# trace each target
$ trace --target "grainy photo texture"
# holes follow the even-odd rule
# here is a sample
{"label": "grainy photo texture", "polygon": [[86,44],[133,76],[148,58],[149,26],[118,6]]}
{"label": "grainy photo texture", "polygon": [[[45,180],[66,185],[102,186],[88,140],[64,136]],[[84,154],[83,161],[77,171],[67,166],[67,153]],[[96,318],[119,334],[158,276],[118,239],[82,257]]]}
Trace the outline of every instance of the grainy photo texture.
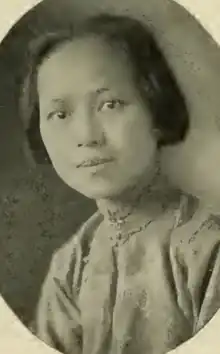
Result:
{"label": "grainy photo texture", "polygon": [[123,5],[109,0],[88,2],[46,0],[28,12],[12,29],[0,45],[0,66],[1,152],[0,201],[1,205],[0,290],[2,295],[28,329],[47,345],[64,354],[164,354],[174,350],[195,336],[208,324],[220,307],[220,231],[219,227],[220,193],[218,165],[220,158],[219,129],[220,125],[219,88],[220,55],[218,46],[211,37],[185,9],[170,1],[129,2]]}

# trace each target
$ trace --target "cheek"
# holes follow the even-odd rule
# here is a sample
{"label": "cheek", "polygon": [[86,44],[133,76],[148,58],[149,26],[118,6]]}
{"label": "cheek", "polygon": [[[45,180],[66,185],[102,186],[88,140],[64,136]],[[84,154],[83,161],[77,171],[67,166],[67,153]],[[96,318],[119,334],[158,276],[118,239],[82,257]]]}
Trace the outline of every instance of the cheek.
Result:
{"label": "cheek", "polygon": [[42,140],[46,148],[48,154],[51,160],[54,167],[57,166],[62,165],[65,160],[63,157],[65,156],[65,149],[67,142],[66,138],[65,141],[65,145],[62,138],[62,134],[58,133],[56,129],[51,129],[51,126],[46,124],[41,124],[40,127],[40,131]]}
{"label": "cheek", "polygon": [[157,144],[148,120],[148,117],[140,115],[140,116],[133,114],[132,116],[131,114],[117,120],[113,126],[112,124],[111,135],[109,141],[116,150],[120,154],[129,158],[134,158],[138,155],[146,156],[152,154],[156,148]]}
{"label": "cheek", "polygon": [[53,134],[51,132],[46,125],[41,123],[40,126],[40,132],[42,140],[49,155],[52,153],[56,146],[56,136]]}

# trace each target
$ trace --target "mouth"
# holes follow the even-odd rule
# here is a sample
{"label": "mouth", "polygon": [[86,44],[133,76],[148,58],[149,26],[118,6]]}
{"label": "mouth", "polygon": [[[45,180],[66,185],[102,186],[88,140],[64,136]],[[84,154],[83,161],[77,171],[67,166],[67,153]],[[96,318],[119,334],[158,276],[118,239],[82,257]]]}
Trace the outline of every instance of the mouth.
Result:
{"label": "mouth", "polygon": [[96,166],[103,165],[107,163],[109,163],[113,161],[113,158],[93,158],[95,159],[85,160],[83,161],[75,167],[79,168],[83,168]]}

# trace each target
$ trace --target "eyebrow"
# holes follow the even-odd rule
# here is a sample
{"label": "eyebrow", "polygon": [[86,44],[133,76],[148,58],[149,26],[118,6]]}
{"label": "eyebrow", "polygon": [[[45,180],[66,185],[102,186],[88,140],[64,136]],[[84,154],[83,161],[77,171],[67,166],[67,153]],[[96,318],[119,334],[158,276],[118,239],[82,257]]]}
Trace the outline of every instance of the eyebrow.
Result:
{"label": "eyebrow", "polygon": [[[96,89],[94,92],[94,93],[99,95],[105,92],[109,92],[110,90],[111,89],[104,87],[103,87]],[[59,103],[64,104],[65,100],[66,99],[57,98],[53,98],[52,101],[52,103]]]}

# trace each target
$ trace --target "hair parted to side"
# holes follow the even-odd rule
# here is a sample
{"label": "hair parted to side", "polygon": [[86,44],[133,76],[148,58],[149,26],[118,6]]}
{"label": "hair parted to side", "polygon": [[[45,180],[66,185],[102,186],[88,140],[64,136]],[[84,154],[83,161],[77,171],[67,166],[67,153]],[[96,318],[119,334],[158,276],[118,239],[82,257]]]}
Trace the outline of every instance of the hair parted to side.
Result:
{"label": "hair parted to side", "polygon": [[57,33],[44,35],[31,43],[28,59],[28,72],[23,85],[20,103],[20,110],[30,148],[37,163],[51,163],[45,147],[41,138],[39,123],[39,111],[37,87],[37,77],[38,69],[45,58],[60,45],[66,42],[79,38],[87,37],[91,35],[98,36],[117,49],[124,50],[132,65],[135,81],[151,113],[153,126],[160,132],[159,146],[175,144],[185,139],[189,126],[189,115],[185,99],[173,74],[164,56],[147,27],[137,20],[130,17],[102,14],[90,18],[77,28]]}

